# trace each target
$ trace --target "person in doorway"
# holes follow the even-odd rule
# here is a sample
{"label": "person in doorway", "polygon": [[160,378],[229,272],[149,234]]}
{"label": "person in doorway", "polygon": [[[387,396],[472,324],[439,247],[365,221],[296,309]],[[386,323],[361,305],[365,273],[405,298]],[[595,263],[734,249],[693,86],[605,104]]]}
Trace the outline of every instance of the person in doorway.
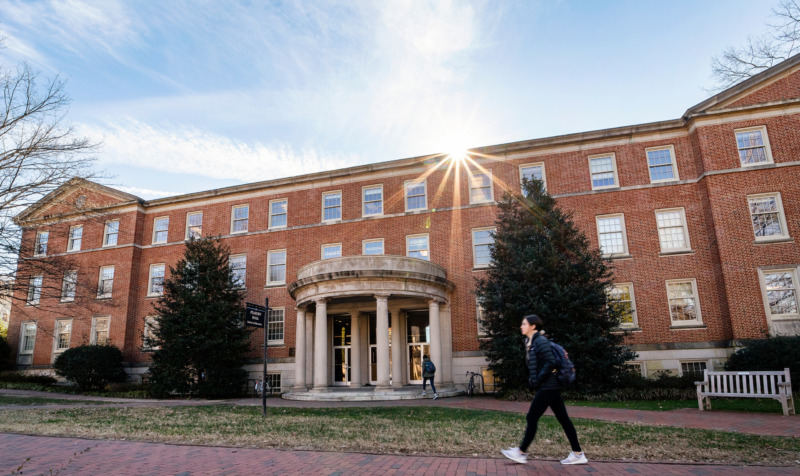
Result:
{"label": "person in doorway", "polygon": [[549,406],[561,425],[570,443],[572,451],[561,463],[565,465],[578,464],[587,464],[588,460],[581,449],[574,426],[569,417],[561,395],[561,388],[557,379],[556,361],[550,341],[540,333],[543,326],[542,320],[539,316],[532,314],[524,317],[521,324],[521,333],[525,336],[526,354],[526,360],[528,371],[528,387],[536,392],[526,417],[527,425],[523,438],[519,446],[501,450],[502,454],[515,462],[524,464],[527,460],[526,452],[534,438],[537,430],[538,420]]}
{"label": "person in doorway", "polygon": [[426,396],[426,384],[429,379],[432,391],[434,395],[433,398],[434,400],[438,398],[438,394],[435,387],[434,382],[434,378],[436,370],[435,366],[427,354],[423,359],[422,367],[423,373],[423,391],[421,396]]}

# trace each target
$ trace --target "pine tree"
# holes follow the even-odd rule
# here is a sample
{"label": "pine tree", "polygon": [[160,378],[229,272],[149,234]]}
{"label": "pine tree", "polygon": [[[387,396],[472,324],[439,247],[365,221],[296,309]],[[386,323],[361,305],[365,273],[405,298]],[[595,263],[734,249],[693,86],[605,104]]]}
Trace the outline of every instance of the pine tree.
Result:
{"label": "pine tree", "polygon": [[247,378],[244,356],[249,349],[249,331],[243,326],[243,291],[234,284],[234,275],[229,266],[229,249],[217,239],[204,238],[187,242],[184,258],[178,262],[175,268],[170,267],[170,277],[164,281],[164,293],[154,306],[158,314],[158,323],[145,343],[146,347],[153,349],[150,373],[150,391],[154,396],[163,397],[173,392],[210,397],[232,396],[241,393]]}
{"label": "pine tree", "polygon": [[537,314],[543,319],[545,333],[549,338],[565,347],[577,369],[576,389],[589,392],[600,392],[612,387],[624,371],[624,363],[635,358],[635,354],[622,345],[623,335],[616,332],[622,310],[608,301],[607,291],[612,282],[612,272],[597,249],[592,249],[587,238],[574,224],[570,215],[559,209],[538,180],[524,182],[525,196],[506,194],[500,204],[491,254],[493,263],[485,276],[477,281],[476,293],[483,309],[483,323],[488,337],[480,342],[502,391],[525,388],[527,381],[523,341],[519,328],[523,317],[528,314]]}

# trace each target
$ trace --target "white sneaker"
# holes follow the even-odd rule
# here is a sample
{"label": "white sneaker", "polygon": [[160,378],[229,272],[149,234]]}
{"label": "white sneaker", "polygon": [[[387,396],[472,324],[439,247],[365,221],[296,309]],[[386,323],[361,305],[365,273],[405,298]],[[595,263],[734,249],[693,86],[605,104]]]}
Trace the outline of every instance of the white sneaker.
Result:
{"label": "white sneaker", "polygon": [[509,448],[501,450],[501,453],[506,457],[518,463],[523,464],[527,463],[527,455],[521,451],[518,447]]}
{"label": "white sneaker", "polygon": [[424,390],[421,394],[421,396],[426,396],[426,392]]}
{"label": "white sneaker", "polygon": [[439,397],[438,394],[434,394],[433,400],[437,399]]}
{"label": "white sneaker", "polygon": [[562,460],[561,464],[565,465],[582,464],[587,464],[588,460],[583,452],[579,457],[573,452],[571,452],[566,459]]}

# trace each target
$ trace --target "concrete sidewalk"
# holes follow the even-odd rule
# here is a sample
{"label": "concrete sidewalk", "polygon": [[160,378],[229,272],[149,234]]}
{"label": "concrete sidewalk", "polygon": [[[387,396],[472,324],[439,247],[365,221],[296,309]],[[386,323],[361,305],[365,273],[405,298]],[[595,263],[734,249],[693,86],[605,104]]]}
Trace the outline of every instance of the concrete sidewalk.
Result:
{"label": "concrete sidewalk", "polygon": [[0,466],[0,474],[10,474],[21,467],[21,474],[100,475],[251,475],[256,474],[359,475],[475,475],[579,474],[594,473],[605,475],[705,475],[800,474],[800,469],[787,467],[609,462],[591,461],[589,465],[563,466],[558,461],[540,460],[521,465],[505,459],[391,455],[380,455],[364,453],[343,453],[174,445],[137,442],[44,437],[0,433],[0,448],[4,448]]}

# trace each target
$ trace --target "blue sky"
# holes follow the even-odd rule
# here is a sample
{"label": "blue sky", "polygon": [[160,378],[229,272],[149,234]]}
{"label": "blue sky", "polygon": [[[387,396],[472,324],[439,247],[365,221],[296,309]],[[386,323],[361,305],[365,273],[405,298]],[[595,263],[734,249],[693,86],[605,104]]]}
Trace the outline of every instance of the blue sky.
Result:
{"label": "blue sky", "polygon": [[24,60],[47,76],[62,75],[72,102],[66,118],[81,134],[102,142],[96,166],[110,177],[104,183],[148,199],[251,182],[446,151],[677,118],[691,106],[711,96],[710,57],[765,31],[774,2],[750,0],[594,1],[324,1],[286,2],[166,1],[0,0],[0,34],[6,37],[0,60],[4,67]]}

